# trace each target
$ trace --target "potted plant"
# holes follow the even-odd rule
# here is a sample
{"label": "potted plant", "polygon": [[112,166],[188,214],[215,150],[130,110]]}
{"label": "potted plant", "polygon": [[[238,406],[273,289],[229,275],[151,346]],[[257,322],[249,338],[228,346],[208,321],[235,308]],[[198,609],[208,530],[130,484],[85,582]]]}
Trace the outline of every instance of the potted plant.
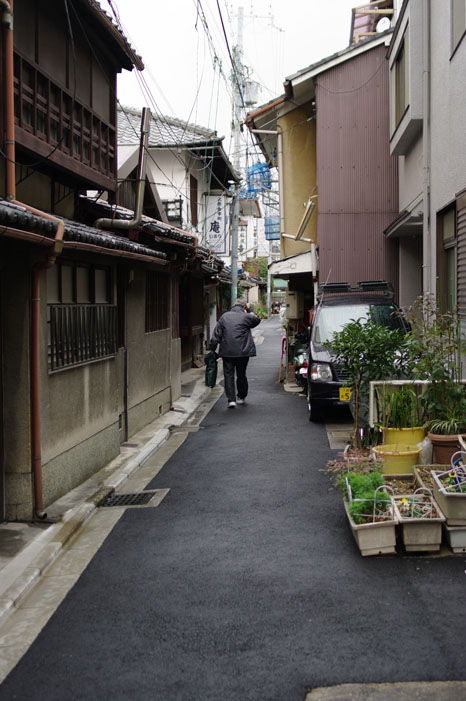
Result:
{"label": "potted plant", "polygon": [[383,433],[383,444],[415,445],[423,441],[425,435],[423,410],[421,404],[421,394],[422,388],[413,384],[407,384],[395,385],[388,382],[375,386],[375,393],[379,423]]}
{"label": "potted plant", "polygon": [[383,476],[380,472],[372,472],[365,474],[352,472],[340,477],[339,484],[344,494],[344,506],[351,529],[362,556],[385,554],[392,554],[396,552],[396,538],[394,509],[390,494],[394,492],[385,483]]}
{"label": "potted plant", "polygon": [[436,418],[431,418],[427,424],[429,431],[428,436],[433,445],[434,455],[434,463],[439,464],[448,464],[453,454],[458,451],[460,444],[459,437],[466,435],[466,395],[465,386],[461,383],[451,380],[444,382],[434,382],[426,391],[426,400],[429,414]]}
{"label": "potted plant", "polygon": [[[434,482],[433,489],[434,497],[445,515],[448,526],[466,526],[466,469],[462,463],[445,471],[438,471],[434,470],[431,472]],[[459,452],[457,456],[461,459],[463,453]]]}
{"label": "potted plant", "polygon": [[[404,314],[410,325],[407,347],[413,376],[430,382],[422,397],[429,435],[434,447],[434,461],[440,464],[449,463],[451,455],[458,449],[458,434],[466,432],[466,397],[465,388],[461,381],[461,356],[464,346],[459,319],[455,312],[442,312],[433,295],[425,295],[418,298],[413,306],[404,310]],[[446,451],[441,450],[439,446],[447,447]]]}
{"label": "potted plant", "polygon": [[407,552],[418,551],[439,551],[442,539],[442,524],[445,520],[445,517],[434,500],[431,490],[421,487],[410,495],[400,495],[394,498],[395,513],[401,528],[401,533],[404,546]]}
{"label": "potted plant", "polygon": [[[450,525],[453,523],[462,523],[466,517],[465,499],[461,498],[456,498],[447,494],[442,494],[440,482],[434,478],[434,474],[448,474],[453,472],[451,466],[442,466],[442,469],[432,470],[432,465],[419,465],[414,468],[415,479],[418,485],[431,487],[436,503],[440,503],[440,507],[446,518],[444,525],[446,540],[454,553],[466,553],[466,525]],[[450,479],[454,478],[454,474],[449,474]],[[457,456],[462,457],[458,452]],[[446,481],[445,486],[449,486]]]}
{"label": "potted plant", "polygon": [[375,387],[378,411],[384,439],[383,444],[372,448],[376,457],[384,463],[384,472],[388,474],[411,474],[414,466],[417,462],[421,449],[420,444],[424,437],[424,429],[420,418],[421,412],[418,392],[411,386],[407,385],[395,386],[388,383]]}
{"label": "potted plant", "polygon": [[361,406],[368,406],[369,392],[369,384],[371,380],[380,380],[390,377],[396,377],[401,370],[400,355],[405,342],[404,338],[405,334],[401,329],[393,329],[379,324],[374,320],[370,318],[353,320],[346,324],[342,330],[334,334],[326,346],[331,349],[335,362],[341,365],[348,378],[347,384],[352,387],[352,399],[354,406],[352,410],[354,422],[353,443],[355,448],[361,448]]}

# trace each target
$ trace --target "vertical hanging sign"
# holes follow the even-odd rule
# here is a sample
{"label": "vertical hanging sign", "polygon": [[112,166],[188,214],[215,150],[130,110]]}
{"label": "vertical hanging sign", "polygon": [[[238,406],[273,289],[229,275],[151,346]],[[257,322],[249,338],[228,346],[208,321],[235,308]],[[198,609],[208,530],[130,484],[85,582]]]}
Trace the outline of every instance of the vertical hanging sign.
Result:
{"label": "vertical hanging sign", "polygon": [[215,196],[206,196],[206,212],[204,232],[205,236],[205,245],[215,253],[219,255],[229,255],[228,244],[228,218],[226,212],[226,199],[224,195],[217,195]]}

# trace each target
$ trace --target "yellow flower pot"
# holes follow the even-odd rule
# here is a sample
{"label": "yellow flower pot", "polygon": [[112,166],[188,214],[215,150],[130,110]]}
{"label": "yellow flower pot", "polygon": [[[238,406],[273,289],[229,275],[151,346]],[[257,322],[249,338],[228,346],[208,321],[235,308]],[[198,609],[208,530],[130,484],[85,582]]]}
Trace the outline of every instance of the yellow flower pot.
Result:
{"label": "yellow flower pot", "polygon": [[412,474],[414,466],[418,463],[419,456],[421,448],[416,445],[390,444],[383,444],[372,448],[377,459],[381,461],[384,465],[383,472],[387,474]]}
{"label": "yellow flower pot", "polygon": [[407,445],[414,446],[423,441],[425,436],[425,431],[423,427],[399,428],[400,429],[382,427],[383,435],[383,445],[390,444]]}

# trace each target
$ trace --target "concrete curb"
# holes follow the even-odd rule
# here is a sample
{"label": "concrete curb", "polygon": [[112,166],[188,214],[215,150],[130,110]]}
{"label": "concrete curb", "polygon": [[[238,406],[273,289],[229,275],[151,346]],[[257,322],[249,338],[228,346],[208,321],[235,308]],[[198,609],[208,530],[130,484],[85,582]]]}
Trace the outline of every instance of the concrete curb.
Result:
{"label": "concrete curb", "polygon": [[45,531],[12,561],[4,571],[6,578],[14,581],[0,594],[0,626],[11,611],[19,605],[24,598],[31,590],[45,571],[57,558],[64,546],[77,531],[94,512],[96,508],[95,504],[85,502],[74,507],[65,513],[61,522],[53,525]]}
{"label": "concrete curb", "polygon": [[[116,466],[114,472],[104,480],[97,490],[80,503],[67,510],[59,521],[44,531],[19,553],[2,571],[3,589],[0,584],[0,626],[32,589],[50,565],[54,562],[68,542],[94,513],[107,496],[123,485],[128,478],[163,445],[170,435],[169,427],[162,426],[152,436],[134,456],[129,458],[122,466]],[[182,398],[174,404],[175,413],[172,424],[181,426],[188,422],[210,391],[204,384],[203,373],[195,382],[195,386],[190,398]],[[152,423],[167,423],[167,414]]]}
{"label": "concrete curb", "polygon": [[307,694],[305,701],[412,701],[416,698],[420,701],[456,701],[465,697],[466,682],[458,681],[452,681],[442,682],[430,681],[428,682],[407,682],[360,684],[345,684],[329,687],[316,688]]}

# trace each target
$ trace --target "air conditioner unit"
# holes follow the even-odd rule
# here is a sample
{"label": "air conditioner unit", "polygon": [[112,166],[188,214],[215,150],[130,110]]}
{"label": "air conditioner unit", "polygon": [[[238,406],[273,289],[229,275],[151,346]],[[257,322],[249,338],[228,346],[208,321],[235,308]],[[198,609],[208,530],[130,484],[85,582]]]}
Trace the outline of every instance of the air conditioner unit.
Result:
{"label": "air conditioner unit", "polygon": [[288,291],[286,294],[286,317],[289,319],[298,319],[303,318],[304,314],[304,299],[303,292],[299,291]]}

